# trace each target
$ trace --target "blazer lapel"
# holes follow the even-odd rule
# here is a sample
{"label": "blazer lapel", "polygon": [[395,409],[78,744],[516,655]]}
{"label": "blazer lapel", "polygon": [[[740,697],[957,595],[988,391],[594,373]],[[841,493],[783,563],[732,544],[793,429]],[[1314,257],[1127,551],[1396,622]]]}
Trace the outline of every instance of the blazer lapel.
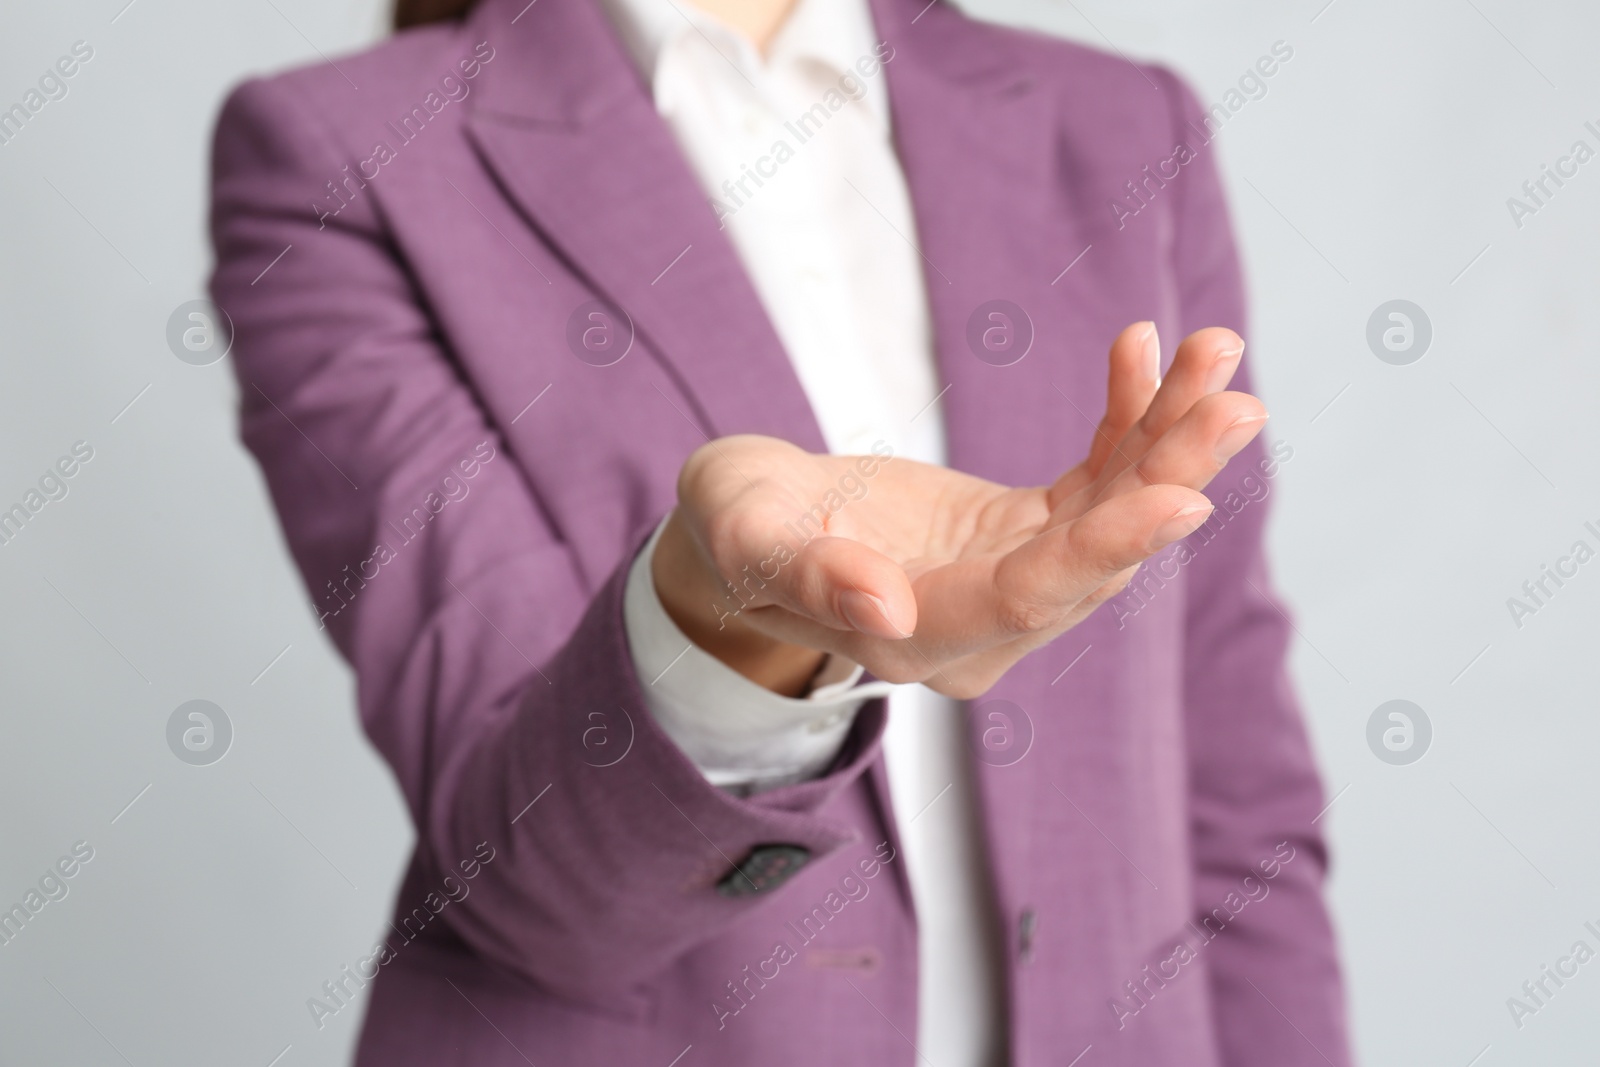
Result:
{"label": "blazer lapel", "polygon": [[[1083,312],[1092,305],[1090,271],[1083,262],[1062,273],[1089,243],[1082,212],[1064,212],[1052,189],[1057,138],[1051,99],[1033,85],[1006,32],[975,25],[947,4],[920,0],[873,0],[875,24],[896,52],[886,67],[896,144],[911,193],[933,322],[938,364],[948,391],[943,398],[950,466],[1007,484],[1044,484],[1081,459],[1103,408],[1105,353],[1111,339],[1084,329]],[[1013,329],[1012,341],[1031,335],[1026,355],[1006,366],[1019,350],[992,352],[974,344],[990,326]],[[1002,300],[1022,313],[996,306]]]}
{"label": "blazer lapel", "polygon": [[722,233],[694,175],[610,25],[593,0],[490,0],[473,15],[478,32],[506,57],[495,64],[476,95],[467,126],[485,162],[527,219],[607,302],[624,312],[688,397],[698,426],[709,438],[749,431],[781,437],[809,450],[824,451],[822,436],[798,378],[732,245]]}

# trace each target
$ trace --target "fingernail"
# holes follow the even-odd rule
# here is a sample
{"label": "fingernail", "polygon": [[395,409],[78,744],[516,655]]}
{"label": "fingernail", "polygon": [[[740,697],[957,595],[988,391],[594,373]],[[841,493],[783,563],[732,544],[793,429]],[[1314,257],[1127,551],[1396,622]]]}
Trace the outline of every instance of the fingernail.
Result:
{"label": "fingernail", "polygon": [[1143,348],[1147,377],[1152,381],[1159,383],[1161,358],[1159,338],[1157,328],[1154,322],[1147,322],[1141,341]]}
{"label": "fingernail", "polygon": [[883,635],[886,630],[899,633],[889,620],[886,606],[878,597],[852,589],[841,593],[838,600],[839,612],[846,622],[857,631],[875,635]]}
{"label": "fingernail", "polygon": [[1155,531],[1151,538],[1149,550],[1155,552],[1192,533],[1207,521],[1213,510],[1213,506],[1206,504],[1185,507],[1176,512]]}
{"label": "fingernail", "polygon": [[1205,387],[1207,393],[1219,392],[1226,387],[1236,370],[1244,349],[1243,343],[1238,348],[1218,354],[1214,364],[1208,375]]}
{"label": "fingernail", "polygon": [[1239,417],[1235,420],[1222,432],[1217,441],[1214,452],[1215,458],[1220,462],[1227,461],[1248,443],[1259,430],[1260,426],[1270,417],[1266,414]]}

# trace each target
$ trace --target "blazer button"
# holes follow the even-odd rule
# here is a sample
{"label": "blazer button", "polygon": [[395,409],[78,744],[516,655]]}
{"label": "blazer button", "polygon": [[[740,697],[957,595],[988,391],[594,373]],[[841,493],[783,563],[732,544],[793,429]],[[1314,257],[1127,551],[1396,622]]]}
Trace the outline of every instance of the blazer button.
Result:
{"label": "blazer button", "polygon": [[808,848],[793,844],[762,844],[754,847],[716,886],[717,892],[724,897],[739,898],[767,892],[783,884],[808,862],[811,854]]}
{"label": "blazer button", "polygon": [[1027,963],[1031,961],[1035,936],[1037,927],[1037,915],[1033,907],[1025,907],[1020,914],[1018,926],[1018,952],[1020,962]]}

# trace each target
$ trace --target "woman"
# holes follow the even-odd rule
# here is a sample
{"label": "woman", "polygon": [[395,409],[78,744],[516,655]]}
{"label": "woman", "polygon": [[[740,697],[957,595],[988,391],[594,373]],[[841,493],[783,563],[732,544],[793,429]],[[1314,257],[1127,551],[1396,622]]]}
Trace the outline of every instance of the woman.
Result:
{"label": "woman", "polygon": [[[1260,497],[1288,447],[1255,443],[1266,412],[1245,390],[1239,272],[1199,105],[1169,72],[988,25],[926,0],[535,0],[402,4],[396,38],[365,53],[241,86],[223,109],[215,150],[215,299],[233,318],[245,440],[260,460],[320,617],[356,670],[364,726],[402,784],[419,837],[389,933],[308,1011],[316,1025],[372,984],[359,1063],[721,1064],[1301,1064],[1346,1062],[1338,970],[1322,898],[1321,790],[1283,673],[1287,625],[1262,571]],[[1159,336],[1184,336],[1163,373]]]}

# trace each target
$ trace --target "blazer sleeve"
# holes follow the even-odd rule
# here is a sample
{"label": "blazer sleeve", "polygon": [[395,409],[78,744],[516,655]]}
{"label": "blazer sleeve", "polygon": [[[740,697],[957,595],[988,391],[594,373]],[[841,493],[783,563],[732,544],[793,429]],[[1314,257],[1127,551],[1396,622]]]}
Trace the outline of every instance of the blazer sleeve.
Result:
{"label": "blazer sleeve", "polygon": [[[1196,554],[1189,566],[1184,678],[1196,926],[1229,901],[1269,892],[1241,913],[1204,949],[1223,1063],[1231,1067],[1342,1067],[1349,1062],[1341,977],[1329,915],[1321,892],[1329,856],[1315,820],[1326,803],[1304,724],[1287,675],[1286,650],[1293,631],[1267,574],[1262,542],[1269,478],[1262,474],[1275,460],[1259,440],[1235,457],[1209,487],[1219,518],[1207,524],[1216,536],[1190,538]],[[1197,151],[1177,186],[1171,253],[1183,332],[1220,324],[1246,335],[1242,275],[1215,160],[1216,145],[1207,145],[1202,111],[1191,91],[1169,72],[1156,69],[1171,101],[1175,140]],[[1232,388],[1251,390],[1248,368],[1242,366]]]}
{"label": "blazer sleeve", "polygon": [[[833,771],[811,781],[744,800],[711,786],[649,715],[627,648],[621,604],[630,551],[598,588],[591,588],[442,340],[370,193],[323,219],[311,203],[347,161],[292,83],[250,81],[234,91],[221,112],[213,150],[213,299],[231,319],[243,438],[263,470],[291,551],[336,646],[354,669],[363,727],[398,779],[418,832],[418,862],[432,887],[489,847],[495,851],[464,898],[440,913],[478,954],[561,996],[603,1006],[741,917],[764,897],[723,895],[716,885],[759,844],[795,844],[819,857],[857,838],[855,831],[817,813],[871,761],[884,723],[882,700],[865,710]],[[631,549],[643,543],[653,520],[637,530]]]}

